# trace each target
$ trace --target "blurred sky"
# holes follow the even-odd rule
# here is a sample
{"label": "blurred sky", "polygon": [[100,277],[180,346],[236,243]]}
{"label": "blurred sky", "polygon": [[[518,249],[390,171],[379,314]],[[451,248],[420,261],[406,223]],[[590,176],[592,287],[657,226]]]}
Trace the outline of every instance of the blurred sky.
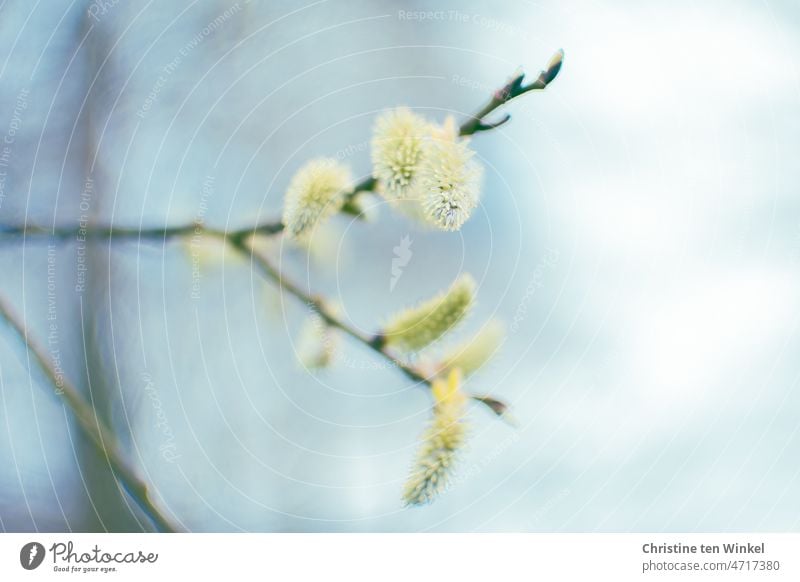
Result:
{"label": "blurred sky", "polygon": [[[264,284],[232,251],[208,247],[196,280],[188,247],[176,242],[119,242],[82,249],[74,242],[49,251],[46,240],[1,241],[2,288],[43,345],[54,320],[63,371],[95,400],[167,510],[192,531],[796,531],[800,525],[798,314],[800,243],[800,81],[800,5],[791,0],[458,2],[319,1],[315,2],[7,2],[0,3],[0,134],[12,138],[0,202],[1,224],[73,225],[83,217],[100,224],[155,227],[201,219],[214,228],[236,228],[279,217],[284,190],[296,168],[313,156],[334,156],[350,164],[357,179],[370,173],[368,138],[377,112],[403,103],[437,120],[474,111],[519,66],[534,76],[558,47],[567,53],[562,73],[552,87],[508,105],[513,121],[472,141],[486,169],[481,207],[459,234],[426,231],[375,200],[377,215],[369,224],[338,217],[322,233],[316,253],[276,243],[282,266],[308,288],[334,298],[351,324],[371,332],[387,314],[443,289],[462,271],[479,280],[479,306],[459,334],[473,332],[492,316],[506,321],[510,335],[498,357],[466,387],[511,402],[519,427],[511,428],[477,405],[470,411],[471,439],[452,489],[427,508],[402,509],[399,495],[430,408],[429,395],[343,337],[339,362],[326,372],[307,373],[294,355],[306,308]],[[0,525],[5,530],[140,529],[147,524],[125,503],[14,336],[5,330],[0,341]],[[391,290],[393,248],[409,235],[413,257]],[[86,287],[77,291],[79,256],[86,251]]]}

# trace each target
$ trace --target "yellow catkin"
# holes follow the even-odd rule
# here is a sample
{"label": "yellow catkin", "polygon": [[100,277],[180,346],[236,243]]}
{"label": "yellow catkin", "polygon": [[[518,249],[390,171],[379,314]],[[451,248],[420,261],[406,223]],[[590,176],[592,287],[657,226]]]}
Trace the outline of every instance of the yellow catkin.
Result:
{"label": "yellow catkin", "polygon": [[416,176],[422,158],[424,146],[429,132],[429,125],[426,120],[406,107],[400,107],[381,114],[376,121],[371,144],[371,153],[373,165],[373,173],[379,184],[381,193],[390,200],[403,199],[413,195]]}
{"label": "yellow catkin", "polygon": [[474,152],[470,149],[468,140],[450,139],[446,137],[432,140],[426,146],[424,158],[419,170],[417,192],[428,222],[446,231],[458,231],[468,219],[478,203],[482,173],[482,167],[474,158]]}
{"label": "yellow catkin", "polygon": [[350,171],[336,160],[325,158],[311,160],[299,169],[290,182],[285,197],[283,220],[286,232],[291,238],[302,239],[308,236],[316,226],[339,211],[344,203],[345,195],[351,184]]}
{"label": "yellow catkin", "polygon": [[422,505],[430,502],[446,487],[456,459],[458,452],[465,442],[467,429],[464,419],[467,399],[461,390],[461,374],[459,370],[452,370],[447,378],[438,378],[433,381],[432,387],[435,403],[433,420],[423,434],[422,441],[414,466],[404,488],[403,500],[406,505]]}
{"label": "yellow catkin", "polygon": [[385,326],[382,332],[387,345],[405,352],[420,350],[438,339],[458,324],[467,314],[474,303],[475,283],[471,276],[465,274],[458,278],[448,290],[417,306],[395,315]]}

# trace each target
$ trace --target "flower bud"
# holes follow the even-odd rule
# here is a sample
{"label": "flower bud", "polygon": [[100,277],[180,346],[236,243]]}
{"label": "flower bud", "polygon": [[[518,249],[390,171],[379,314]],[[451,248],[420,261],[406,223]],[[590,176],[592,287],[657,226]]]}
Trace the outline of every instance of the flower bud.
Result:
{"label": "flower bud", "polygon": [[546,69],[542,71],[541,78],[545,85],[545,86],[554,80],[558,74],[563,63],[564,53],[563,49],[559,49],[551,58]]}

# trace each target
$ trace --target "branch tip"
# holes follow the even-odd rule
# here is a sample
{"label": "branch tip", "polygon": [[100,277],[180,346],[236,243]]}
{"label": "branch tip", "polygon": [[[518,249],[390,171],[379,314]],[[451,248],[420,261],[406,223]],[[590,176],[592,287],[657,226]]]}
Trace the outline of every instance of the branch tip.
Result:
{"label": "branch tip", "polygon": [[484,131],[494,129],[508,122],[511,118],[511,114],[505,114],[502,118],[495,122],[487,122],[479,121],[476,127],[476,131]]}
{"label": "branch tip", "polygon": [[482,403],[488,407],[493,413],[514,427],[518,424],[510,412],[510,407],[505,403],[499,400],[489,396],[482,396],[474,395],[473,399]]}

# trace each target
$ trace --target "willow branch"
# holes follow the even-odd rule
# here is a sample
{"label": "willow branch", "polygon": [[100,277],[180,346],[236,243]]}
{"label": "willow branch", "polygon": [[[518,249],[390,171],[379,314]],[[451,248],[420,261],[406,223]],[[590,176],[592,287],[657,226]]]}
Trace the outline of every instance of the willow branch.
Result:
{"label": "willow branch", "polygon": [[[140,230],[131,228],[107,226],[67,227],[45,228],[36,226],[8,227],[0,227],[0,235],[21,236],[45,236],[58,239],[67,239],[82,236],[88,239],[150,239],[157,240],[180,236],[188,236],[195,233],[228,238],[234,241],[240,241],[248,236],[257,234],[268,235],[277,235],[283,231],[284,226],[279,220],[238,230],[225,232],[195,224],[180,226]],[[489,101],[460,125],[459,136],[467,136],[497,128],[510,120],[509,113],[493,122],[487,120],[488,115],[512,100],[529,92],[544,90],[557,76],[563,63],[564,51],[559,49],[553,56],[546,67],[532,83],[524,84],[525,73],[517,72],[503,87],[494,92]],[[347,195],[342,211],[357,216],[362,213],[353,200],[359,193],[374,191],[378,183],[372,175],[355,185]]]}
{"label": "willow branch", "polygon": [[77,426],[109,464],[114,475],[134,501],[147,516],[158,530],[164,532],[174,532],[179,530],[161,511],[150,498],[148,486],[137,474],[133,467],[127,462],[113,433],[98,416],[89,402],[68,380],[57,374],[41,347],[34,342],[24,324],[10,307],[4,298],[0,296],[0,317],[6,320],[19,336],[36,360],[39,366],[71,412],[77,422]]}
{"label": "willow branch", "polygon": [[159,228],[139,229],[126,227],[108,226],[74,226],[47,228],[36,225],[0,227],[0,235],[25,237],[38,236],[63,240],[70,239],[80,240],[97,239],[113,239],[164,240],[176,237],[183,237],[199,234],[220,237],[243,237],[256,234],[269,235],[280,233],[283,229],[283,225],[280,221],[264,223],[238,230],[226,231],[206,227],[199,223]]}
{"label": "willow branch", "polygon": [[542,70],[536,80],[528,84],[524,83],[525,74],[521,72],[516,73],[503,87],[495,92],[487,103],[475,114],[461,125],[459,129],[461,136],[468,136],[480,132],[494,129],[510,120],[511,115],[507,114],[494,122],[490,122],[485,119],[497,109],[512,100],[531,91],[542,91],[557,77],[562,65],[564,56],[563,50],[559,50],[553,56],[549,62],[546,69]]}
{"label": "willow branch", "polygon": [[[417,383],[430,387],[432,380],[432,375],[423,370],[404,361],[384,345],[380,336],[369,336],[359,331],[345,322],[332,312],[322,298],[307,292],[284,275],[265,254],[259,251],[253,244],[252,239],[227,239],[235,249],[250,257],[251,262],[264,277],[312,309],[330,326],[338,329],[358,342],[366,346],[389,362],[411,380]],[[485,405],[498,416],[504,416],[508,409],[506,404],[492,397],[475,395],[471,397]]]}

